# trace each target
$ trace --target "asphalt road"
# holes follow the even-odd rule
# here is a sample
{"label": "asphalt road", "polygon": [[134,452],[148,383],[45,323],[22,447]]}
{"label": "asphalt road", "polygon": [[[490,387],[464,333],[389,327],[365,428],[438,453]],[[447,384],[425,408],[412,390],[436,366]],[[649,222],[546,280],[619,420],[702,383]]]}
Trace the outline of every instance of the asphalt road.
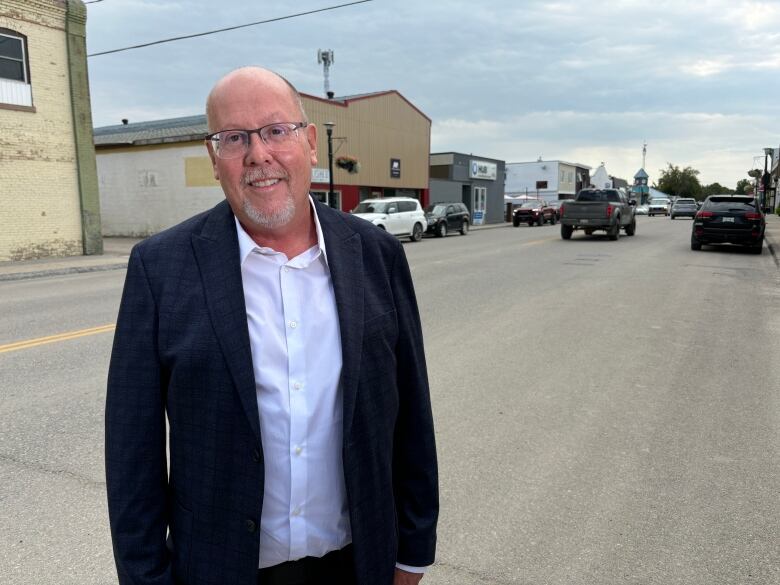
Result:
{"label": "asphalt road", "polygon": [[[736,249],[690,251],[690,221],[641,217],[636,236],[614,242],[577,233],[571,241],[561,241],[557,226],[488,229],[405,245],[414,276],[423,321],[439,447],[441,503],[438,560],[423,581],[431,585],[574,584],[645,584],[780,583],[779,420],[780,274],[768,253],[758,257]],[[8,344],[113,323],[124,273],[115,271],[0,283],[0,575],[2,584],[90,585],[115,582],[106,517],[102,454],[103,397],[112,333],[102,332],[4,352]]]}

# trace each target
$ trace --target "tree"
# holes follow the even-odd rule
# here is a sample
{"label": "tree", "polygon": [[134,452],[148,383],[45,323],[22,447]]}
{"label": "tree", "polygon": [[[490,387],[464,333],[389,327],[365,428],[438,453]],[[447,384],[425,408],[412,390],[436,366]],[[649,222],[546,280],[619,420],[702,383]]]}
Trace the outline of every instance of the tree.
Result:
{"label": "tree", "polygon": [[736,191],[723,186],[716,182],[702,187],[702,198],[712,195],[727,194],[734,194]]}
{"label": "tree", "polygon": [[655,188],[672,196],[700,199],[702,198],[702,188],[698,179],[699,171],[689,166],[682,169],[668,162],[668,168],[660,170],[660,176]]}
{"label": "tree", "polygon": [[747,186],[752,188],[752,184],[750,180],[746,179],[742,179],[737,182],[735,194],[745,194]]}

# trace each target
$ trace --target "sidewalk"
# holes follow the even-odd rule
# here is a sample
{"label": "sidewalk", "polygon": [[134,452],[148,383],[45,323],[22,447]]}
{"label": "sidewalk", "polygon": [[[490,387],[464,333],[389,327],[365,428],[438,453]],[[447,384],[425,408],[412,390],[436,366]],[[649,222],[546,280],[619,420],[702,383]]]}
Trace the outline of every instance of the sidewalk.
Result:
{"label": "sidewalk", "polygon": [[[105,237],[104,242],[104,255],[47,258],[23,261],[10,261],[0,262],[0,282],[62,275],[87,272],[122,269],[126,268],[131,248],[142,238],[112,237]],[[780,260],[777,255],[780,250],[780,216],[774,215],[766,215],[767,227],[765,241],[776,265],[780,268]],[[512,226],[508,222],[471,227],[472,231]]]}

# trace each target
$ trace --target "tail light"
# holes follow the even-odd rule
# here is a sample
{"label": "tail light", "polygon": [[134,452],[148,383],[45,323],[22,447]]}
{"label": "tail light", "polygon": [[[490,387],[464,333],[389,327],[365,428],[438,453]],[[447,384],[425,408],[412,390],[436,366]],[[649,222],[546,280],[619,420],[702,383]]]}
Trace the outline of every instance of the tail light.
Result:
{"label": "tail light", "polygon": [[613,211],[613,206],[609,205],[606,208],[606,216],[608,219],[611,218]]}
{"label": "tail light", "polygon": [[561,204],[559,208],[559,213],[562,218],[564,214],[564,204]]}
{"label": "tail light", "polygon": [[696,218],[710,218],[714,216],[714,213],[710,211],[700,211],[696,213]]}
{"label": "tail light", "polygon": [[749,212],[744,215],[745,219],[750,220],[760,220],[761,218],[761,214],[759,213],[753,212]]}

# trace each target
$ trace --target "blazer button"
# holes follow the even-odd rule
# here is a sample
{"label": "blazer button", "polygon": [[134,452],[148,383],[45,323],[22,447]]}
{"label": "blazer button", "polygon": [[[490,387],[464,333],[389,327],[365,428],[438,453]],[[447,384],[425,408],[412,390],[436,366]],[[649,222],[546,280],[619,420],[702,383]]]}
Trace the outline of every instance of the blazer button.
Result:
{"label": "blazer button", "polygon": [[259,449],[255,448],[257,449],[254,449],[252,457],[255,462],[260,462],[262,458],[262,455]]}
{"label": "blazer button", "polygon": [[249,533],[253,533],[256,531],[257,527],[256,522],[250,519],[246,519],[245,524],[246,528]]}

